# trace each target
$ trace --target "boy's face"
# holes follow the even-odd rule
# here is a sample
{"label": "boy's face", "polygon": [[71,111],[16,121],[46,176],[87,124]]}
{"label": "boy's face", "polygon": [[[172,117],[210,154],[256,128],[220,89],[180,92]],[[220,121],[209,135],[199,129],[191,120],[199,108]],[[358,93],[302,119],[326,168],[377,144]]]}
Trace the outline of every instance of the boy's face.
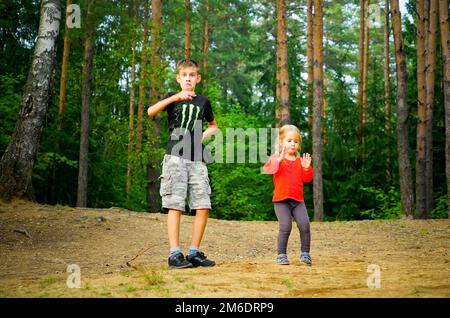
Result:
{"label": "boy's face", "polygon": [[177,82],[180,84],[182,90],[185,91],[194,91],[195,89],[196,84],[200,82],[201,78],[200,74],[198,74],[196,68],[194,67],[185,67],[180,69],[176,77]]}

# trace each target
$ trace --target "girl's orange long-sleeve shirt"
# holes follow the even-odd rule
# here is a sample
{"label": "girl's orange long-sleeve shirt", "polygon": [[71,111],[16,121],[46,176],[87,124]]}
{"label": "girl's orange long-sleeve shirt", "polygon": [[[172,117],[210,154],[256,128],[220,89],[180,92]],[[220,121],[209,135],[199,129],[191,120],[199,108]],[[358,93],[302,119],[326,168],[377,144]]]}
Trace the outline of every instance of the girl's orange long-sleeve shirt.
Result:
{"label": "girl's orange long-sleeve shirt", "polygon": [[275,154],[270,157],[268,162],[263,167],[264,172],[267,174],[273,174],[274,190],[272,202],[277,202],[286,199],[293,199],[299,202],[304,202],[303,193],[303,183],[311,182],[313,178],[313,168],[311,165],[308,169],[302,168],[300,157],[298,157],[293,161],[285,158],[279,163],[277,159],[279,155]]}

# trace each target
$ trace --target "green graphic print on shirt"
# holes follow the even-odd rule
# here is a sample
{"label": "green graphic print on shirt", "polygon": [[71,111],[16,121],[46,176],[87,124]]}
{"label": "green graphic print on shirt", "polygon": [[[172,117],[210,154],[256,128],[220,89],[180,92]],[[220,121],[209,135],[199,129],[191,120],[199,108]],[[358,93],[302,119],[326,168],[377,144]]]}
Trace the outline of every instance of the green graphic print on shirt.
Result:
{"label": "green graphic print on shirt", "polygon": [[180,128],[185,128],[187,133],[187,131],[189,131],[193,132],[195,120],[197,120],[200,112],[200,107],[192,104],[183,104],[182,107],[182,117],[181,121]]}

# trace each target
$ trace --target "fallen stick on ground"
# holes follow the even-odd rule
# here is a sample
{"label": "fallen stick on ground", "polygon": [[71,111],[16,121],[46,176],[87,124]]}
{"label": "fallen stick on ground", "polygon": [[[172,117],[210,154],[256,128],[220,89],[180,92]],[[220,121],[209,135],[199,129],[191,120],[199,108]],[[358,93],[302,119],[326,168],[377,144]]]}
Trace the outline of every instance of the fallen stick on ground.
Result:
{"label": "fallen stick on ground", "polygon": [[31,235],[25,230],[16,229],[13,231],[21,234],[22,234],[26,236],[30,239],[32,239]]}
{"label": "fallen stick on ground", "polygon": [[151,249],[153,246],[153,245],[149,247],[140,252],[135,256],[133,258],[126,262],[126,265],[129,267],[133,267],[130,263],[140,256],[144,253]]}

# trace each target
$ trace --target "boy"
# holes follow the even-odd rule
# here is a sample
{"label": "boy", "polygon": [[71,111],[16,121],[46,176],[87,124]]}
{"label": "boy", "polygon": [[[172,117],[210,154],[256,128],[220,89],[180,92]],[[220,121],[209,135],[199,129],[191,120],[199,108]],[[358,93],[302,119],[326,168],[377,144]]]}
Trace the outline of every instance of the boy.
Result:
{"label": "boy", "polygon": [[[168,213],[168,232],[170,248],[170,255],[168,259],[169,268],[176,269],[202,266],[206,267],[214,266],[215,262],[206,258],[199,248],[207,222],[209,210],[211,209],[210,196],[211,191],[206,164],[203,159],[203,140],[217,132],[218,128],[213,114],[211,105],[207,97],[195,94],[195,88],[201,79],[198,68],[198,64],[193,60],[185,59],[177,62],[176,79],[181,88],[181,92],[168,94],[155,104],[148,108],[148,115],[153,118],[161,111],[167,111],[170,134],[170,138],[164,159],[161,180],[160,194],[162,198],[163,211]],[[179,232],[181,215],[185,209],[186,198],[188,198],[189,210],[195,210],[195,215],[191,244],[186,259],[181,251],[179,241]],[[209,127],[202,133],[203,118],[207,121]]]}

